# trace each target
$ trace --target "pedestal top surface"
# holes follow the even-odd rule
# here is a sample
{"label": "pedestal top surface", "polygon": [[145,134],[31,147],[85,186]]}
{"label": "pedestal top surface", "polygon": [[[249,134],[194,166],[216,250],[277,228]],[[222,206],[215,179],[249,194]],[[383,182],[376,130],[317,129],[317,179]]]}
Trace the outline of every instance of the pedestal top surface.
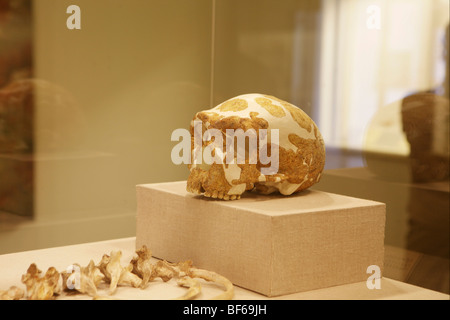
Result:
{"label": "pedestal top surface", "polygon": [[384,206],[383,203],[370,200],[362,199],[309,189],[289,196],[278,194],[264,195],[253,192],[245,192],[239,200],[223,201],[225,200],[208,198],[201,195],[195,195],[186,191],[186,181],[149,184],[144,184],[137,186],[143,188],[149,188],[178,195],[182,197],[186,197],[203,201],[213,202],[218,205],[250,211],[272,216],[316,212],[331,211],[343,209],[349,209],[361,207],[380,206]]}

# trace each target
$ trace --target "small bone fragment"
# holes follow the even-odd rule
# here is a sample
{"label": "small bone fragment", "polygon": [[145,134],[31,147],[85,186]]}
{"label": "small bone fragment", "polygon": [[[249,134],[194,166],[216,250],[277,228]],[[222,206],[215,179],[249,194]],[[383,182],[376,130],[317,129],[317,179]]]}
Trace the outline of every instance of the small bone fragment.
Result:
{"label": "small bone fragment", "polygon": [[188,289],[188,290],[184,295],[177,298],[174,300],[187,300],[194,299],[201,291],[201,287],[200,283],[196,280],[186,276],[179,279],[178,278],[177,284],[180,286],[189,288]]}
{"label": "small bone fragment", "polygon": [[178,277],[179,273],[179,271],[170,265],[167,261],[161,260],[156,263],[155,272],[155,277],[160,277],[165,283],[174,277]]}
{"label": "small bone fragment", "polygon": [[133,270],[133,266],[134,265],[130,264],[126,267],[121,266],[120,261],[122,255],[122,251],[112,251],[110,255],[104,254],[98,266],[98,267],[105,277],[106,282],[110,282],[110,294],[114,294],[116,290],[118,285],[130,285],[134,287],[140,287],[143,280],[131,272]]}
{"label": "small bone fragment", "polygon": [[150,250],[144,245],[142,248],[136,251],[138,257],[134,257],[130,262],[133,267],[132,272],[138,276],[142,279],[141,288],[144,289],[148,284],[148,282],[154,279],[156,275],[155,265],[151,263],[150,259],[151,259],[152,255]]}
{"label": "small bone fragment", "polygon": [[132,259],[130,263],[133,267],[132,272],[138,276],[143,279],[141,288],[143,288],[151,281],[159,277],[165,282],[169,281],[169,280],[178,275],[179,270],[176,270],[165,261],[159,260],[154,264],[151,263],[151,252],[145,245],[140,249],[136,251],[137,256]]}
{"label": "small bone fragment", "polygon": [[232,283],[226,278],[212,271],[202,269],[198,269],[192,266],[192,261],[188,260],[187,261],[176,263],[176,264],[165,261],[159,261],[161,264],[160,270],[165,270],[163,269],[171,270],[173,274],[179,277],[182,276],[187,276],[191,278],[199,278],[216,283],[221,285],[225,287],[225,292],[217,296],[212,298],[212,300],[229,300],[233,298],[234,294],[234,287]]}
{"label": "small bone fragment", "polygon": [[46,300],[53,299],[55,295],[59,295],[61,292],[61,287],[59,283],[60,275],[58,271],[54,267],[50,267],[47,271],[43,277],[40,276],[42,272],[37,268],[36,264],[32,263],[29,267],[26,274],[22,275],[22,283],[26,284],[27,294],[27,299],[32,300]]}
{"label": "small bone fragment", "polygon": [[11,286],[9,289],[4,291],[0,290],[0,300],[19,300],[23,298],[24,296],[24,290],[15,286]]}
{"label": "small bone fragment", "polygon": [[189,271],[189,276],[193,278],[201,278],[205,280],[220,284],[225,287],[225,292],[219,295],[212,298],[212,300],[231,300],[234,295],[234,287],[232,283],[226,278],[212,271],[204,270],[203,269],[191,268]]}
{"label": "small bone fragment", "polygon": [[137,257],[133,258],[131,262],[133,266],[133,273],[143,279],[141,286],[142,289],[146,287],[149,281],[150,281],[158,277],[160,277],[165,283],[174,277],[180,278],[177,281],[178,286],[187,287],[188,291],[182,296],[175,299],[178,300],[187,300],[195,298],[201,291],[200,283],[196,280],[186,276],[186,273],[192,264],[190,261],[178,264],[176,268],[165,261],[159,261],[155,264],[152,264],[150,260],[152,255],[150,250],[144,245],[142,248],[136,251]]}
{"label": "small bone fragment", "polygon": [[91,260],[87,267],[82,267],[78,264],[72,264],[75,268],[75,273],[70,273],[66,271],[62,272],[63,286],[64,291],[74,290],[73,289],[80,293],[89,295],[93,297],[97,296],[97,288],[104,276],[98,267],[95,266],[93,260]]}
{"label": "small bone fragment", "polygon": [[[189,277],[184,277],[179,279],[178,279],[177,283],[179,286],[186,287],[188,288],[187,292],[183,295],[173,300],[188,300],[193,299],[201,292],[201,288],[200,283],[196,280]],[[95,295],[94,300],[122,300],[111,296],[96,296]]]}

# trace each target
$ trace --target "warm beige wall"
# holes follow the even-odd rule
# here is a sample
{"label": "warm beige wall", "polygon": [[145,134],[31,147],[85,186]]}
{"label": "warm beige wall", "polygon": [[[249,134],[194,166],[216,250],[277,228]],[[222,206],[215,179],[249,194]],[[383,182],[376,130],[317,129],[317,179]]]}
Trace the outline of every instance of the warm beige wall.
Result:
{"label": "warm beige wall", "polygon": [[319,66],[319,50],[321,15],[321,1],[315,0],[285,0],[281,1],[267,0],[218,0],[216,3],[214,73],[214,103],[217,104],[230,97],[241,94],[254,92],[270,94],[299,106],[313,118]]}
{"label": "warm beige wall", "polygon": [[[195,112],[208,106],[210,89],[211,1],[144,0],[100,0],[92,1],[40,0],[34,2],[34,35],[35,77],[50,82],[37,87],[37,115],[35,127],[37,149],[36,176],[36,217],[43,219],[108,215],[112,212],[134,211],[135,184],[185,179],[188,173],[187,167],[173,165],[169,154],[174,143],[170,141],[171,132],[176,128],[187,127]],[[81,30],[70,30],[66,27],[67,7],[76,3],[81,9]],[[63,98],[71,95],[75,103],[59,103],[45,96],[54,96],[55,92]],[[75,132],[78,139],[71,147],[67,145]],[[52,152],[47,151],[52,144]],[[73,120],[81,118],[79,123]]]}

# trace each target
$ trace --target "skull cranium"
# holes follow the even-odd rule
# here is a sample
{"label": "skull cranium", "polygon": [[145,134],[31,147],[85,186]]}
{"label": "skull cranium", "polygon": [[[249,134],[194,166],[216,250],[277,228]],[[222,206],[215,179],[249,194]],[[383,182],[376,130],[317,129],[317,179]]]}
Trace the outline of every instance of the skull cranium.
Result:
{"label": "skull cranium", "polygon": [[[191,123],[191,156],[192,162],[189,166],[190,174],[187,183],[187,191],[209,197],[227,200],[239,199],[245,191],[255,189],[258,193],[268,194],[278,191],[285,196],[308,188],[319,181],[325,164],[325,148],[323,139],[316,125],[308,115],[296,106],[272,96],[260,94],[244,94],[228,100],[209,110],[198,112]],[[252,134],[247,135],[249,143],[245,145],[245,150],[239,150],[234,144],[234,137],[231,137],[233,143],[231,148],[225,143],[230,141],[230,130],[234,129],[243,132],[253,132],[259,143],[258,150],[264,149],[266,156],[270,153],[272,162],[268,168],[267,158],[263,161],[262,153],[256,154],[249,151]],[[209,148],[211,155],[222,160],[208,163],[203,162],[204,151]],[[214,129],[216,133],[213,139],[204,133]],[[238,162],[239,155],[243,156],[245,161]],[[201,140],[199,145],[197,138],[199,135]],[[273,141],[273,137],[278,138]]]}

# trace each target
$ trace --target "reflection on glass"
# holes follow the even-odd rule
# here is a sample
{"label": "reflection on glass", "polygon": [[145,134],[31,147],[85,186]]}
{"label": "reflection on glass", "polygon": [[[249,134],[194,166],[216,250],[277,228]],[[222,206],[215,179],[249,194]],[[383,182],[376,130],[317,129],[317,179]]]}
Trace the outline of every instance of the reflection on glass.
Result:
{"label": "reflection on glass", "polygon": [[33,151],[33,119],[34,111],[31,84],[22,81],[32,76],[33,70],[32,65],[32,21],[31,0],[11,1],[1,0],[0,5],[0,211],[5,211],[23,215],[31,215],[33,206],[33,163],[23,159]]}
{"label": "reflection on glass", "polygon": [[180,180],[188,176],[188,169],[170,163],[170,134],[176,128],[187,128],[196,109],[209,105],[211,40],[211,2],[207,0],[191,2],[156,0],[147,1],[133,0],[128,2],[103,0],[77,2],[81,13],[81,29],[71,29],[67,27],[69,1],[36,0],[32,1],[0,0],[0,72],[3,76],[0,91],[0,253],[130,236],[135,235],[135,188],[137,184],[161,181]]}

